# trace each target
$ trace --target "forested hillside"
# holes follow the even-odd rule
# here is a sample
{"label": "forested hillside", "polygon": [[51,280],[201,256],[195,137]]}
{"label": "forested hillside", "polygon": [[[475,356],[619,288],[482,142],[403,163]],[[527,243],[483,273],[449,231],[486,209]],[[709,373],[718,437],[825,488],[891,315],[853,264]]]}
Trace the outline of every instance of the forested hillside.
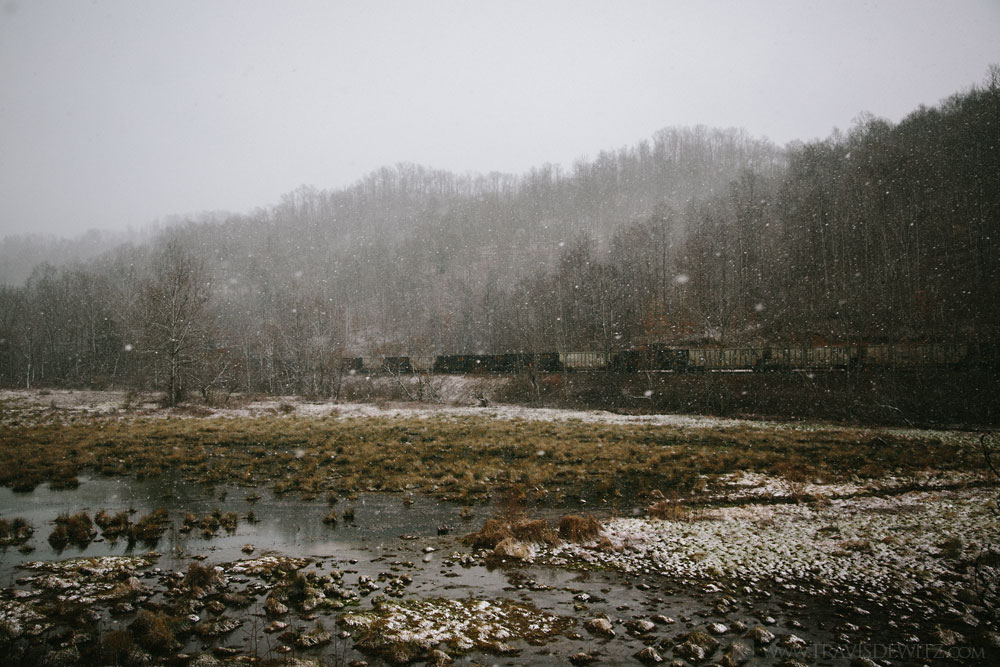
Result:
{"label": "forested hillside", "polygon": [[[920,108],[898,124],[863,116],[848,132],[783,149],[735,130],[668,129],[634,146],[578,161],[568,173],[547,165],[523,175],[456,175],[412,165],[381,169],[346,189],[328,191],[304,187],[286,195],[279,204],[243,215],[174,224],[143,245],[123,245],[83,262],[40,264],[23,284],[0,288],[0,384],[19,386],[42,384],[167,386],[191,390],[226,384],[240,389],[323,394],[344,355],[623,349],[648,343],[887,340],[998,340],[1000,317],[1000,79],[953,97],[933,108]],[[11,256],[10,238],[0,255]]]}

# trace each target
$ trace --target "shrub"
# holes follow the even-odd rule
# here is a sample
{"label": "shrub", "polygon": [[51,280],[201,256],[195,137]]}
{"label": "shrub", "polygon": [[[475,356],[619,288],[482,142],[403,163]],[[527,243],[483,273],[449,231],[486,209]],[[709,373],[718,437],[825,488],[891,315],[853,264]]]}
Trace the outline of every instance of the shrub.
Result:
{"label": "shrub", "polygon": [[100,637],[100,654],[103,664],[117,665],[126,664],[127,661],[134,648],[134,644],[131,636],[127,631],[119,629],[106,632]]}
{"label": "shrub", "polygon": [[135,619],[129,626],[129,630],[135,641],[150,652],[162,654],[167,653],[175,649],[178,644],[171,626],[171,619],[163,613],[156,613],[145,610],[140,610]]}

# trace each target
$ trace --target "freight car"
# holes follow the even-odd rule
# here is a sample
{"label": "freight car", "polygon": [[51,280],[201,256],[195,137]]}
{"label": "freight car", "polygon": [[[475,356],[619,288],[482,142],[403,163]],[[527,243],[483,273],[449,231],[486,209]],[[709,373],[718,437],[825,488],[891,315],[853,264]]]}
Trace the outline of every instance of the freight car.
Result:
{"label": "freight car", "polygon": [[480,373],[503,374],[517,373],[526,369],[533,369],[540,372],[558,372],[563,368],[559,355],[555,353],[507,353],[492,355],[444,355],[436,357],[433,366],[433,372],[438,373],[451,374],[456,373],[471,374]]}
{"label": "freight car", "polygon": [[598,352],[568,352],[559,354],[560,363],[566,371],[587,371],[606,370],[609,366],[609,355]]}
{"label": "freight car", "polygon": [[474,374],[512,374],[527,370],[549,373],[560,372],[759,372],[824,371],[862,369],[897,371],[941,369],[997,368],[1000,361],[1000,346],[993,343],[921,343],[863,344],[821,346],[697,347],[691,348],[660,345],[610,352],[523,353],[361,357],[344,359],[344,369],[352,371],[403,373]]}

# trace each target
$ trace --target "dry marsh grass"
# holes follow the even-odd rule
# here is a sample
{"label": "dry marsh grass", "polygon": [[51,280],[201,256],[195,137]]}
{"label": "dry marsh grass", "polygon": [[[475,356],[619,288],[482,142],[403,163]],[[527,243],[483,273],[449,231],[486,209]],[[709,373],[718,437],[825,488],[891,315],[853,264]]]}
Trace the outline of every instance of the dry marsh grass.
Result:
{"label": "dry marsh grass", "polygon": [[54,529],[47,540],[55,551],[60,551],[70,544],[82,548],[86,547],[97,534],[90,517],[85,511],[73,515],[61,514],[56,518]]}
{"label": "dry marsh grass", "polygon": [[143,609],[139,611],[134,621],[127,627],[136,643],[154,654],[165,654],[176,649],[179,645],[174,633],[175,620],[161,612],[152,612]]}
{"label": "dry marsh grass", "polygon": [[509,519],[495,517],[487,520],[479,531],[466,536],[463,540],[466,544],[475,548],[495,549],[498,545],[506,541],[511,540],[522,543],[539,544],[558,544],[558,534],[544,520],[523,518]]}
{"label": "dry marsh grass", "polygon": [[208,485],[270,486],[275,492],[313,498],[328,494],[351,498],[361,491],[418,491],[465,503],[481,502],[502,488],[529,488],[532,500],[560,501],[568,498],[629,499],[649,497],[656,492],[687,493],[704,483],[704,478],[739,471],[761,472],[797,480],[841,481],[855,474],[870,477],[933,470],[979,470],[979,453],[932,439],[881,434],[877,439],[862,430],[767,428],[714,428],[686,429],[654,425],[524,421],[461,416],[324,418],[274,417],[211,419],[118,419],[97,416],[74,421],[9,420],[0,425],[0,484],[26,492],[42,482],[75,479],[80,473],[152,477],[169,472]]}
{"label": "dry marsh grass", "polygon": [[19,517],[11,520],[0,518],[0,548],[13,545],[21,545],[28,541],[32,536],[34,532],[34,527],[24,519]]}
{"label": "dry marsh grass", "polygon": [[566,515],[561,518],[558,525],[558,532],[559,538],[565,541],[576,542],[588,542],[596,539],[600,536],[601,530],[601,523],[593,516]]}

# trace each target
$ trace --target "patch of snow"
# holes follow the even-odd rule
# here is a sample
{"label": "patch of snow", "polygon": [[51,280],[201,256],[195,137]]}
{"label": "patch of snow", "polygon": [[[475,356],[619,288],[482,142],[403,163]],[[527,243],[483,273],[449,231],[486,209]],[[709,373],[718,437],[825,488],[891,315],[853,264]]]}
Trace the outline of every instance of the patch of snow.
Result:
{"label": "patch of snow", "polygon": [[628,572],[653,571],[669,575],[707,578],[730,577],[747,580],[768,578],[820,582],[836,591],[878,594],[892,590],[907,593],[921,588],[941,586],[955,571],[942,557],[937,545],[949,538],[967,546],[971,553],[995,538],[995,516],[989,506],[994,494],[990,489],[962,489],[954,491],[920,491],[885,497],[858,497],[817,504],[750,505],[710,510],[698,521],[616,518],[604,524],[604,532],[619,551],[593,551],[569,543],[552,548],[540,558],[567,564],[575,561],[610,567]]}

